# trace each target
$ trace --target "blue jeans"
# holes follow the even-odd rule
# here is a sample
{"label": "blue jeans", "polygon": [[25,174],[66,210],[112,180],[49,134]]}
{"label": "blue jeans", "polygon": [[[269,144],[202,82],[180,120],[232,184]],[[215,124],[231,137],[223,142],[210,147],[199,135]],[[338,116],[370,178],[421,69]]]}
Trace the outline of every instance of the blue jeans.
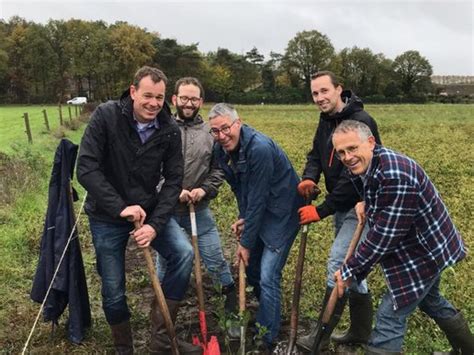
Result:
{"label": "blue jeans", "polygon": [[[230,286],[234,284],[229,266],[224,257],[219,236],[212,213],[209,207],[196,211],[196,219],[199,253],[214,283],[220,283],[223,287]],[[179,215],[175,214],[169,220],[163,233],[170,237],[179,236],[180,241],[188,240],[187,234],[191,236],[191,223],[189,214]],[[160,254],[157,261],[158,274],[163,277],[167,269],[167,262]]]}
{"label": "blue jeans", "polygon": [[389,291],[385,293],[377,312],[375,328],[373,330],[368,344],[369,348],[373,348],[393,352],[401,352],[407,324],[407,318],[414,312],[417,307],[432,318],[436,318],[447,319],[455,316],[457,311],[439,292],[440,277],[438,276],[419,299],[411,305],[395,310],[393,301]]}
{"label": "blue jeans", "polygon": [[[90,226],[97,259],[97,269],[102,281],[102,288],[101,288],[103,309],[108,323],[112,325],[120,323],[130,318],[125,292],[125,252],[130,232],[133,228],[132,224],[116,224],[103,222],[89,218]],[[168,269],[163,279],[162,286],[165,298],[175,300],[182,300],[188,286],[193,263],[194,254],[190,243],[181,243],[179,236],[167,237],[161,234],[152,241],[151,246],[161,254],[168,262]]]}
{"label": "blue jeans", "polygon": [[[336,212],[334,216],[334,223],[336,236],[331,248],[327,265],[327,286],[333,288],[335,285],[334,278],[334,274],[342,265],[351,241],[358,222],[354,209],[352,209],[347,212]],[[364,279],[361,283],[352,282],[349,289],[356,292],[365,294],[368,293],[368,289],[366,281]],[[366,223],[359,242],[366,237],[368,231],[368,227]]]}
{"label": "blue jeans", "polygon": [[254,287],[254,292],[259,301],[259,306],[256,317],[256,321],[262,326],[266,327],[268,331],[263,337],[263,340],[270,345],[278,335],[281,321],[281,285],[282,271],[287,259],[290,250],[298,231],[296,231],[292,237],[281,248],[273,249],[267,247],[261,239],[257,237],[257,242],[254,248],[250,252],[249,264],[246,270],[248,284]]}

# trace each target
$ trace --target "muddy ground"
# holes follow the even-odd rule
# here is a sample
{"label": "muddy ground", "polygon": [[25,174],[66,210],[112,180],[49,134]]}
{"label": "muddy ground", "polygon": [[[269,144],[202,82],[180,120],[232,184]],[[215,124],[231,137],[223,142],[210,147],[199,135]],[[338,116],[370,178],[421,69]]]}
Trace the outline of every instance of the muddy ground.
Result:
{"label": "muddy ground", "polygon": [[[216,298],[216,291],[213,287],[211,280],[203,269],[203,280],[205,299],[206,317],[209,335],[215,335],[218,340],[222,354],[237,354],[240,346],[240,339],[230,340],[230,352],[226,346],[224,333],[218,324],[218,320],[215,309],[220,306]],[[193,335],[200,335],[196,292],[195,291],[195,279],[193,274],[187,294],[180,309],[176,326],[177,337],[182,340],[191,341]],[[142,253],[132,240],[127,247],[127,271],[128,277],[138,277],[143,276],[143,270],[146,270],[146,264]],[[246,354],[259,354],[254,338],[252,323],[258,303],[251,293],[247,292],[246,297],[250,320],[246,335]],[[149,314],[151,301],[154,296],[151,286],[144,282],[142,288],[132,290],[142,295],[143,301],[139,305],[139,312],[143,314]],[[273,354],[286,354],[290,327],[289,319],[283,319],[279,339]],[[140,334],[135,334],[135,345],[137,353],[146,353],[149,334],[146,330],[142,330]],[[310,321],[306,319],[300,319],[298,330],[299,335],[305,335],[310,330]],[[356,349],[348,348],[338,348],[335,354],[357,354]],[[223,247],[226,260],[231,260],[232,247]],[[232,267],[232,273],[238,286],[238,272],[237,268]],[[304,354],[295,347],[293,354]]]}

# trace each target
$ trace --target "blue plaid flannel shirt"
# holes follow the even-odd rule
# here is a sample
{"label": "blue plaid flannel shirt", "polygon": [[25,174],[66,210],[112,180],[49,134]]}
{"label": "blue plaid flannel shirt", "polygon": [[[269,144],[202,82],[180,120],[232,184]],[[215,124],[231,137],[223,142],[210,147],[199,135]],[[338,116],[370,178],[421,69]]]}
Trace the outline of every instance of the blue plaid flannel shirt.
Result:
{"label": "blue plaid flannel shirt", "polygon": [[451,220],[438,192],[423,169],[412,159],[377,144],[374,150],[374,154],[369,170],[363,180],[366,216],[370,229],[365,240],[360,243],[355,253],[342,267],[342,278],[345,280],[351,276],[356,280],[363,280],[376,264],[380,262],[396,309],[409,305],[418,299],[432,281],[436,277],[447,267],[456,263],[466,256],[466,249],[462,239]]}

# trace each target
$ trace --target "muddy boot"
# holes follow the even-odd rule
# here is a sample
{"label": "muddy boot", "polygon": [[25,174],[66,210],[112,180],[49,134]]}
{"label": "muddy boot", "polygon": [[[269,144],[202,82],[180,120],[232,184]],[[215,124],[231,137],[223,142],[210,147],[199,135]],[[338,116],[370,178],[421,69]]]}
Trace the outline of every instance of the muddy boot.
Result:
{"label": "muddy boot", "polygon": [[[171,343],[168,335],[164,318],[161,313],[156,299],[154,299],[152,303],[151,312],[151,340],[149,350],[151,354],[171,354]],[[177,339],[178,349],[181,354],[201,354],[203,349],[199,346],[196,346]],[[171,300],[167,299],[166,302],[168,306],[172,322],[174,325],[176,322],[180,301]]]}
{"label": "muddy boot", "polygon": [[[319,352],[324,352],[328,351],[330,341],[330,337],[333,330],[336,326],[340,319],[343,312],[347,297],[345,294],[343,297],[338,299],[333,313],[330,319],[329,323],[321,340],[319,348]],[[314,343],[316,338],[319,334],[318,332],[322,331],[319,322],[320,322],[333,288],[327,287],[318,321],[318,323],[311,330],[309,334],[298,339],[297,340],[296,345],[304,351],[311,352]]]}
{"label": "muddy boot", "polygon": [[[236,287],[233,283],[232,285],[223,287],[222,289],[222,293],[225,297],[225,301],[224,308],[226,317],[233,319],[234,315],[238,315]],[[231,339],[236,339],[240,338],[240,327],[235,323],[237,322],[232,322],[231,326],[227,330],[228,334]]]}
{"label": "muddy boot", "polygon": [[435,318],[435,320],[438,325],[445,334],[447,338],[453,349],[449,354],[470,355],[474,354],[474,337],[470,330],[467,322],[460,311],[454,316],[447,319]]}
{"label": "muddy boot", "polygon": [[350,320],[351,322],[350,327],[344,334],[335,334],[331,336],[331,340],[340,345],[362,345],[367,344],[372,328],[373,308],[371,295],[370,293],[366,294],[358,293],[353,291],[349,291],[349,302]]}
{"label": "muddy boot", "polygon": [[121,323],[113,325],[110,325],[111,330],[116,354],[121,355],[129,355],[133,354],[133,340],[131,328],[129,320],[128,320]]}

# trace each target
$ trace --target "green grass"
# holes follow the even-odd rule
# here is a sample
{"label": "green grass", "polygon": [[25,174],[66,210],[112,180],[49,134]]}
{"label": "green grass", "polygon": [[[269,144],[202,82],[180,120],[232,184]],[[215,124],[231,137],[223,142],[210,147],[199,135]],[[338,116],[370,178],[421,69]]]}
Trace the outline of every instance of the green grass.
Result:
{"label": "green grass", "polygon": [[[0,150],[9,154],[26,155],[33,159],[37,155],[44,158],[43,169],[38,168],[37,177],[39,183],[23,187],[14,202],[0,207],[0,283],[0,349],[19,353],[27,336],[39,306],[28,299],[38,254],[38,247],[46,207],[48,175],[53,154],[58,141],[52,134],[45,133],[41,106],[23,107],[0,107]],[[472,205],[474,198],[474,154],[472,150],[472,138],[474,134],[474,105],[370,105],[365,108],[377,120],[384,144],[412,157],[422,165],[436,185],[469,249],[474,251],[474,237]],[[236,106],[244,121],[275,139],[287,153],[298,172],[302,172],[318,120],[318,115],[314,105],[266,106]],[[52,343],[48,342],[49,326],[41,324],[37,327],[30,349],[36,353],[53,350],[59,353],[77,351],[91,352],[104,350],[110,343],[109,334],[100,305],[99,283],[94,267],[95,263],[85,218],[81,218],[81,238],[94,320],[94,325],[85,343],[79,347],[73,346],[58,335]],[[326,260],[333,237],[332,220],[328,218],[311,226],[307,249],[301,306],[302,317],[314,317],[318,311],[324,290]],[[474,262],[470,253],[466,260],[445,272],[441,286],[443,292],[454,305],[462,310],[474,329],[474,284],[471,279]],[[434,350],[448,350],[449,346],[442,333],[428,317],[418,312],[410,319],[405,344],[406,354],[427,354]],[[236,217],[235,199],[225,185],[212,205],[225,245],[231,244],[229,227]],[[283,310],[286,317],[291,305],[292,283],[299,243],[297,239],[290,255],[283,282]],[[141,342],[147,339],[148,319],[137,309],[133,309],[133,324]],[[369,283],[375,299],[379,300],[385,288],[380,269],[369,276]],[[22,112],[30,111],[34,143],[29,146],[24,131]],[[57,129],[57,107],[48,107],[52,132]],[[82,129],[75,131],[64,131],[67,137],[77,144],[80,140]],[[139,305],[140,295],[130,295],[130,304]],[[344,328],[348,321],[346,316],[339,327]],[[143,283],[143,280],[129,281]],[[203,111],[207,113],[208,105]]]}

